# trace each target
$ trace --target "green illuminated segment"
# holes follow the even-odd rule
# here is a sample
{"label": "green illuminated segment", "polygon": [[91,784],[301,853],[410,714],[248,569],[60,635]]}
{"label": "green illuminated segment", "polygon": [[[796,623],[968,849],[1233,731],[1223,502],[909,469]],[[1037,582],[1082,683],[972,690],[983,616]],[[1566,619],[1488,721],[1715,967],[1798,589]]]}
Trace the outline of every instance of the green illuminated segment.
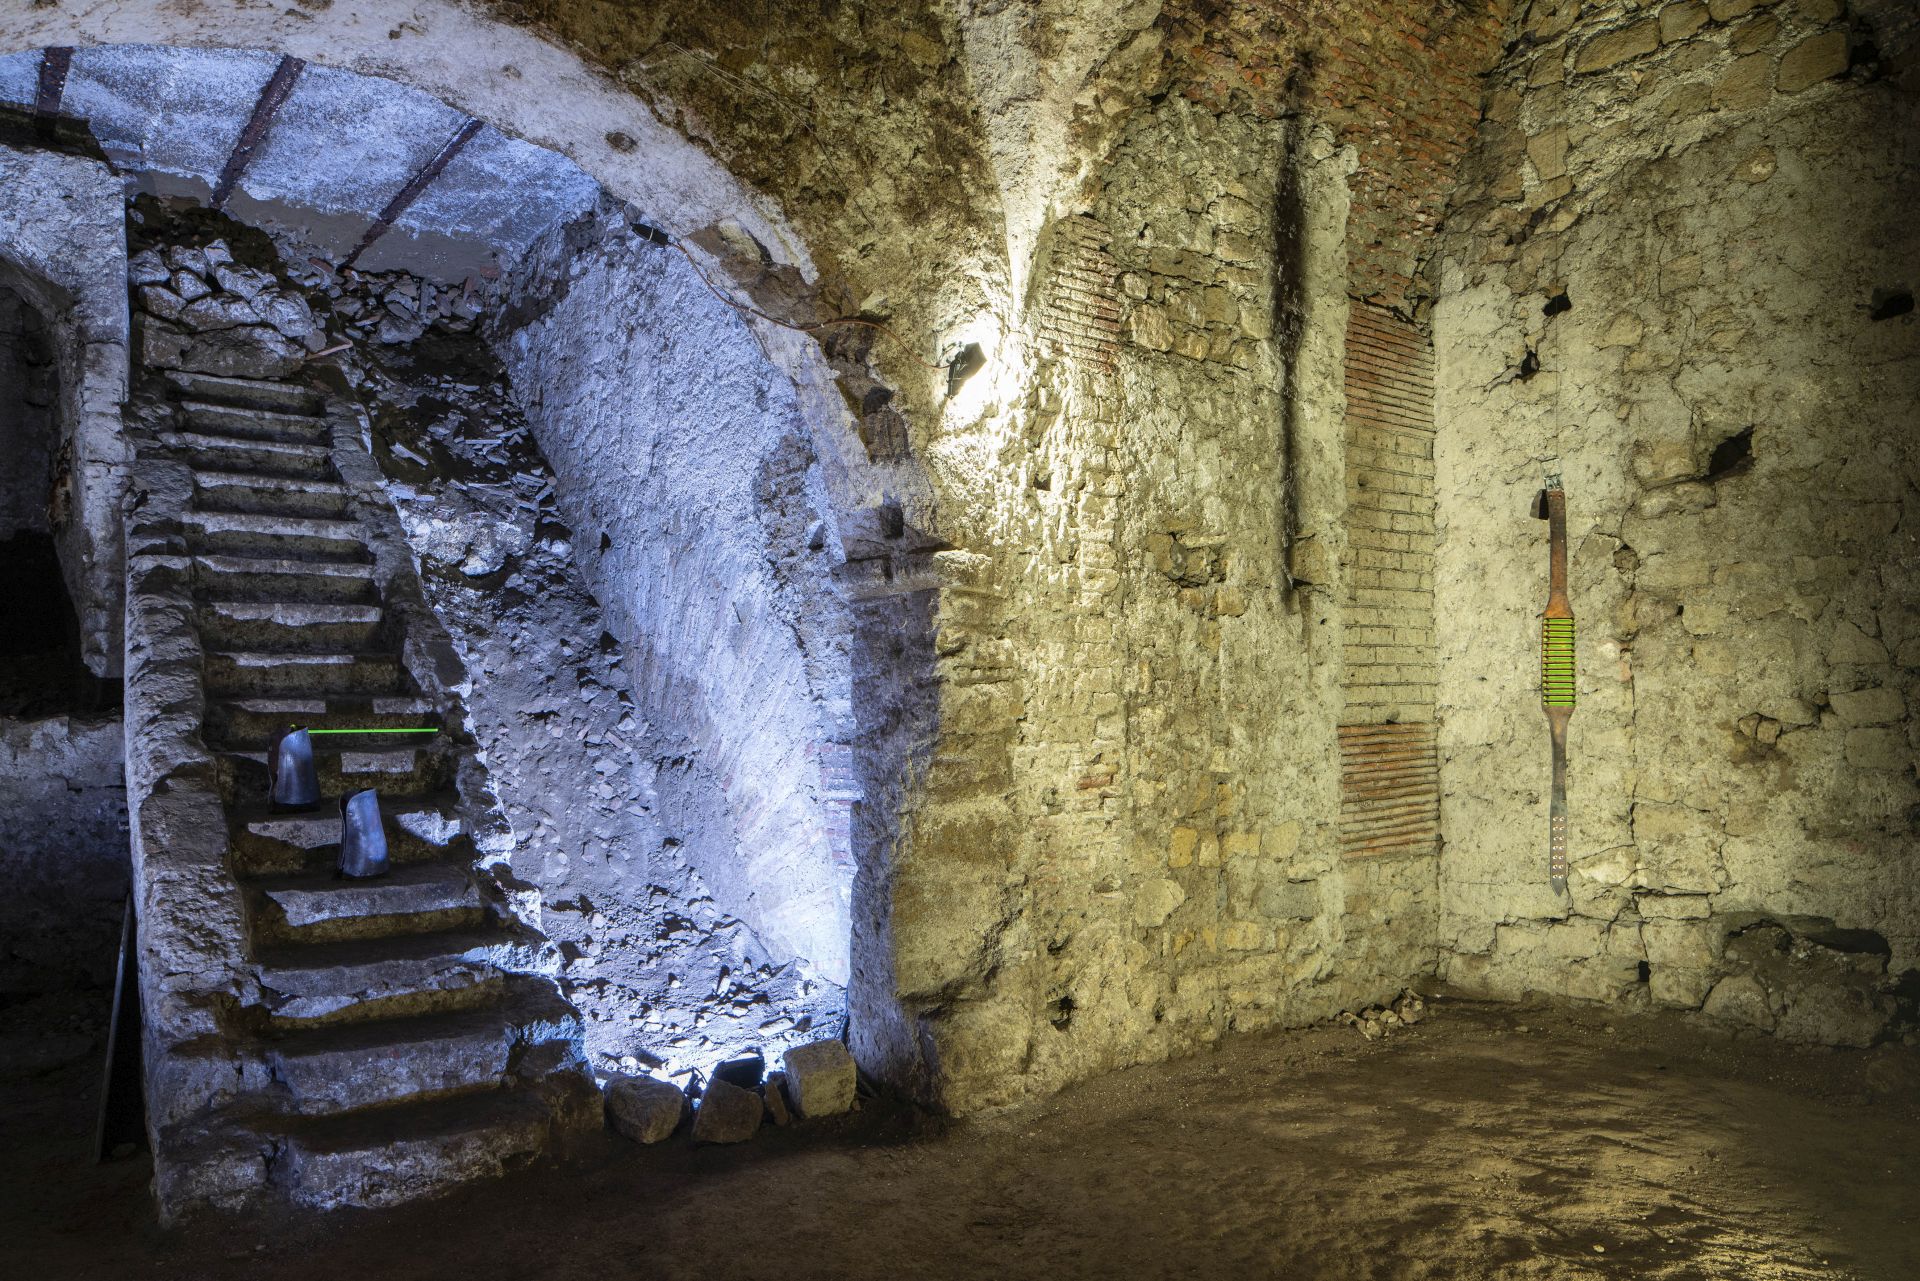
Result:
{"label": "green illuminated segment", "polygon": [[1550,618],[1543,621],[1542,666],[1542,701],[1545,706],[1572,708],[1575,703],[1574,649],[1575,623],[1571,618]]}

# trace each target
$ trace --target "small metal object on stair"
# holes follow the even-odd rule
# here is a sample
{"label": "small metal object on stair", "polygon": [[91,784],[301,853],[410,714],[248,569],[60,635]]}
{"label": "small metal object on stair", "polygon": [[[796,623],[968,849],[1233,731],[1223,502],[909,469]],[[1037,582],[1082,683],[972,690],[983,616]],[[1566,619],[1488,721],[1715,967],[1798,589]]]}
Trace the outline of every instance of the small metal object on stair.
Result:
{"label": "small metal object on stair", "polygon": [[389,870],[388,850],[376,790],[368,789],[341,798],[342,826],[341,851],[337,870],[340,876],[361,879],[380,876]]}
{"label": "small metal object on stair", "polygon": [[1549,722],[1552,758],[1552,791],[1550,804],[1549,863],[1551,887],[1556,894],[1566,893],[1568,866],[1567,733],[1575,701],[1575,621],[1567,593],[1565,498],[1560,475],[1550,473],[1535,500],[1533,516],[1549,521],[1550,590],[1542,621],[1542,704]]}
{"label": "small metal object on stair", "polygon": [[281,812],[311,810],[320,804],[320,795],[313,752],[308,730],[296,727],[282,735],[269,751],[270,786],[269,793],[270,809]]}

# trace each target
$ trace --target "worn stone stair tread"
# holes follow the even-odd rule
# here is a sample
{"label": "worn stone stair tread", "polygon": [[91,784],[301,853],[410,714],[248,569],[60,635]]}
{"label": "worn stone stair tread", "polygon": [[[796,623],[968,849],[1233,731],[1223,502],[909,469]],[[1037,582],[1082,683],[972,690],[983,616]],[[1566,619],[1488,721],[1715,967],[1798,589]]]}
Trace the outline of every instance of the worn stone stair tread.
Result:
{"label": "worn stone stair tread", "polygon": [[[228,805],[229,826],[249,830],[268,839],[281,839],[310,848],[339,844],[341,818],[336,808],[300,813],[274,813],[264,801]],[[445,792],[418,796],[382,796],[379,801],[383,820],[391,830],[396,824],[410,830],[437,827],[447,832],[449,843],[458,839],[457,797]],[[264,752],[254,757],[264,762]]]}
{"label": "worn stone stair tread", "polygon": [[225,470],[215,467],[194,469],[194,508],[205,511],[273,513],[346,519],[352,510],[353,491],[343,483],[322,478],[311,471],[295,475]]}
{"label": "worn stone stair tread", "polygon": [[365,652],[210,649],[206,651],[207,669],[204,685],[210,694],[221,695],[237,692],[315,692],[341,688],[350,692],[398,692],[406,683],[398,655],[390,652]]}
{"label": "worn stone stair tread", "polygon": [[166,380],[177,394],[212,403],[250,407],[259,406],[312,415],[318,413],[322,406],[322,394],[305,386],[267,379],[254,379],[180,371],[166,371]]}
{"label": "worn stone stair tread", "polygon": [[[235,405],[183,397],[176,403],[191,425],[218,433],[269,439],[291,439],[304,442],[323,435],[329,426],[323,417],[255,406]],[[279,433],[264,436],[260,433]]]}
{"label": "worn stone stair tread", "polygon": [[[331,742],[330,737],[314,743],[313,750],[316,766],[324,772],[330,763],[344,772],[359,774],[398,774],[412,772],[421,762],[422,747],[415,746],[388,746],[371,748],[349,745],[344,746]],[[258,749],[230,748],[219,751],[219,755],[249,762],[264,768],[268,766],[268,751],[263,747]]]}
{"label": "worn stone stair tread", "polygon": [[385,613],[378,604],[289,601],[246,601],[214,599],[202,602],[202,607],[211,614],[236,622],[271,622],[291,627],[337,623],[378,623]]}
{"label": "worn stone stair tread", "polygon": [[260,949],[257,962],[272,1014],[283,1020],[321,1019],[340,1015],[371,1002],[461,991],[503,977],[506,969],[530,969],[536,960],[534,945],[517,931],[499,925],[326,942],[272,944]]}
{"label": "worn stone stair tread", "polygon": [[319,538],[361,543],[364,538],[359,522],[349,519],[334,519],[269,513],[192,510],[185,514],[185,523],[206,532],[243,533],[264,536]]}
{"label": "worn stone stair tread", "polygon": [[321,668],[349,666],[362,663],[398,663],[398,656],[390,652],[321,652],[274,650],[208,650],[208,656],[228,660],[238,668],[281,669],[291,665]]}
{"label": "worn stone stair tread", "polygon": [[278,492],[296,495],[332,495],[344,498],[350,497],[351,491],[343,482],[316,478],[279,476],[263,474],[197,468],[192,470],[195,484],[205,490],[216,490],[229,487]]}
{"label": "worn stone stair tread", "polygon": [[365,880],[304,873],[259,877],[245,883],[279,907],[288,925],[296,928],[353,918],[407,915],[482,907],[485,902],[467,869],[448,860],[395,865],[387,876]]}
{"label": "worn stone stair tread", "polygon": [[368,562],[353,561],[305,560],[278,557],[238,555],[233,553],[201,552],[195,555],[196,562],[215,572],[231,574],[286,575],[297,576],[306,575],[373,580],[376,566]]}
{"label": "worn stone stair tread", "polygon": [[554,1122],[549,1105],[536,1091],[515,1089],[478,1092],[401,1106],[318,1117],[288,1117],[279,1131],[283,1149],[274,1173],[292,1201],[317,1209],[389,1206],[431,1195],[463,1181],[497,1176],[546,1153]]}
{"label": "worn stone stair tread", "polygon": [[267,440],[196,431],[173,431],[160,433],[160,443],[171,448],[263,454],[271,457],[320,462],[330,461],[330,448],[325,445]]}
{"label": "worn stone stair tread", "polygon": [[306,716],[399,715],[422,717],[438,717],[439,710],[431,700],[409,695],[316,694],[311,696],[231,696],[216,700],[221,704],[256,714]]}
{"label": "worn stone stair tread", "polygon": [[505,984],[499,1002],[472,1008],[284,1032],[266,1043],[266,1055],[277,1079],[288,1088],[298,1113],[321,1115],[362,1108],[387,1108],[423,1102],[432,1097],[497,1088],[506,1081],[520,1047],[578,1036],[579,1016],[546,981],[518,978]]}

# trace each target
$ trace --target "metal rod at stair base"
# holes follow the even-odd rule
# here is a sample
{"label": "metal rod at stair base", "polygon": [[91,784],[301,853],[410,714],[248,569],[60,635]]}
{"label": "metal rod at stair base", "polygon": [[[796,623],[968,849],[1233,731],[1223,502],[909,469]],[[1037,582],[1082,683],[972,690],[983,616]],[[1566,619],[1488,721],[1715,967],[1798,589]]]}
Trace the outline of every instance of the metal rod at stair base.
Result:
{"label": "metal rod at stair base", "polygon": [[1549,521],[1550,587],[1542,623],[1542,702],[1550,727],[1552,759],[1552,786],[1549,834],[1549,866],[1551,887],[1556,894],[1566,893],[1568,869],[1567,731],[1575,701],[1575,622],[1567,593],[1565,499],[1560,476],[1550,473],[1535,501],[1533,516]]}

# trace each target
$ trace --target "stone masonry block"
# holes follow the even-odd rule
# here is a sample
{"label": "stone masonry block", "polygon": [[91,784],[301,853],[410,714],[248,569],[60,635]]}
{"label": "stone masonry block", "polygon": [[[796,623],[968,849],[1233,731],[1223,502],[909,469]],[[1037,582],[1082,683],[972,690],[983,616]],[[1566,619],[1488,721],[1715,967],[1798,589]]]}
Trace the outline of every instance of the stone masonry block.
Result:
{"label": "stone masonry block", "polygon": [[695,1118],[692,1135],[695,1142],[732,1143],[745,1141],[756,1133],[764,1113],[764,1103],[757,1091],[745,1089],[721,1080],[714,1080],[708,1084]]}
{"label": "stone masonry block", "polygon": [[1776,88],[1783,93],[1797,92],[1845,71],[1848,65],[1847,34],[1843,31],[1835,30],[1816,35],[1798,44],[1781,58],[1776,79]]}
{"label": "stone masonry block", "polygon": [[837,1040],[821,1040],[786,1051],[782,1057],[788,1095],[797,1113],[804,1119],[849,1111],[854,1105],[857,1083],[857,1073],[855,1063],[846,1046]]}
{"label": "stone masonry block", "polygon": [[1829,703],[1842,722],[1852,726],[1868,726],[1892,724],[1900,721],[1906,714],[1905,698],[1897,688],[1878,687],[1854,691],[1836,692],[1829,694]]}
{"label": "stone masonry block", "polygon": [[1587,42],[1576,56],[1574,68],[1576,72],[1591,72],[1605,69],[1634,58],[1653,52],[1659,45],[1659,25],[1656,20],[1647,19],[1601,35]]}
{"label": "stone masonry block", "polygon": [[609,1080],[605,1090],[605,1108],[608,1121],[617,1132],[639,1143],[649,1144],[661,1141],[671,1135],[686,1114],[688,1101],[683,1091],[670,1083],[643,1076],[616,1075]]}
{"label": "stone masonry block", "polygon": [[1661,40],[1667,44],[1686,39],[1701,29],[1708,20],[1707,6],[1697,0],[1681,0],[1683,2],[1666,5],[1659,13],[1659,32]]}
{"label": "stone masonry block", "polygon": [[1755,54],[1737,59],[1715,86],[1710,101],[1714,110],[1746,110],[1759,106],[1767,100],[1771,91],[1772,59],[1764,54]]}
{"label": "stone masonry block", "polygon": [[1884,770],[1904,770],[1912,763],[1913,755],[1901,731],[1891,728],[1862,728],[1848,731],[1845,750],[1847,763],[1857,768]]}

